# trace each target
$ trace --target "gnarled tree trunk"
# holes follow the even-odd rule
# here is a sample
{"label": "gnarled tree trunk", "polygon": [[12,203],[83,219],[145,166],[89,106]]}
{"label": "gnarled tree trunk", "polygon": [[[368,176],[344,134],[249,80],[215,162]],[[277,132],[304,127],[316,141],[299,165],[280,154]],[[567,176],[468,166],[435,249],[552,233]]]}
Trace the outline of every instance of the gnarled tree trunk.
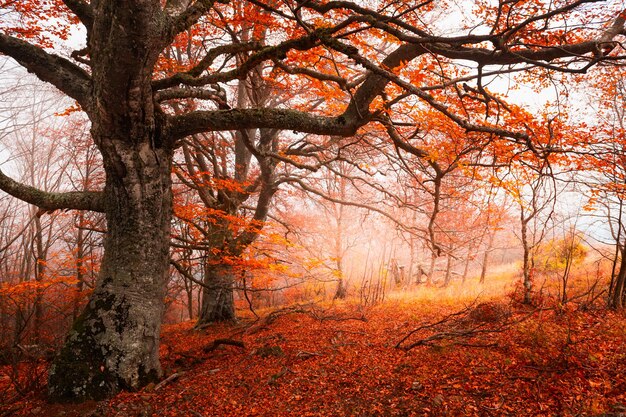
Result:
{"label": "gnarled tree trunk", "polygon": [[152,86],[152,71],[163,45],[165,22],[158,2],[133,3],[124,8],[111,2],[92,1],[93,23],[88,41],[93,83],[91,94],[94,105],[90,112],[92,137],[102,156],[106,177],[103,208],[106,215],[107,224],[101,268],[96,287],[86,308],[76,321],[50,371],[49,378],[49,394],[52,399],[77,401],[106,398],[122,389],[137,389],[161,376],[158,353],[164,294],[169,270],[169,243],[172,212],[171,170],[172,156],[163,114],[155,110]]}
{"label": "gnarled tree trunk", "polygon": [[[103,153],[107,167],[106,201],[107,233],[105,239],[105,250],[97,286],[86,308],[76,321],[61,352],[50,369],[49,394],[53,400],[103,399],[122,389],[136,389],[160,377],[161,373],[158,354],[160,328],[167,275],[172,196],[170,178],[171,153],[153,148],[148,140],[134,146],[129,146],[122,142]],[[116,172],[123,167],[123,172]]]}

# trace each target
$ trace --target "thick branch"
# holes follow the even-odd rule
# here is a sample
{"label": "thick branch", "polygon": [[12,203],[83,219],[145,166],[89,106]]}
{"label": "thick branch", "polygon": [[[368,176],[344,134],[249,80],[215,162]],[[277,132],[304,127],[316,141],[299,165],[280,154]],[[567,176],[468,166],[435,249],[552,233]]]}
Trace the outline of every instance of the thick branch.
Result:
{"label": "thick branch", "polygon": [[63,0],[63,2],[80,20],[89,32],[91,30],[93,23],[93,10],[91,5],[82,0]]}
{"label": "thick branch", "polygon": [[221,110],[229,108],[224,96],[215,91],[198,88],[172,88],[165,90],[156,92],[154,99],[158,102],[170,100],[176,100],[190,98],[194,98],[202,100],[209,100],[215,102]]}
{"label": "thick branch", "polygon": [[175,140],[181,139],[192,134],[208,131],[222,131],[257,128],[268,128],[294,131],[324,135],[353,136],[358,127],[364,123],[354,120],[348,120],[342,116],[336,117],[319,116],[293,110],[281,109],[262,109],[240,109],[209,111],[196,111],[183,115],[171,117],[169,121],[171,137]]}
{"label": "thick branch", "polygon": [[11,57],[30,72],[35,74],[38,78],[53,85],[64,93],[77,101],[83,109],[87,110],[91,108],[91,98],[90,94],[91,86],[91,80],[89,75],[82,69],[64,58],[46,52],[40,48],[22,40],[0,33],[0,52]]}
{"label": "thick branch", "polygon": [[21,200],[39,207],[44,210],[70,209],[87,210],[98,212],[104,212],[104,201],[102,192],[92,192],[88,191],[82,192],[66,192],[62,193],[54,192],[46,192],[24,184],[19,183],[10,178],[0,171],[0,189],[13,196]]}

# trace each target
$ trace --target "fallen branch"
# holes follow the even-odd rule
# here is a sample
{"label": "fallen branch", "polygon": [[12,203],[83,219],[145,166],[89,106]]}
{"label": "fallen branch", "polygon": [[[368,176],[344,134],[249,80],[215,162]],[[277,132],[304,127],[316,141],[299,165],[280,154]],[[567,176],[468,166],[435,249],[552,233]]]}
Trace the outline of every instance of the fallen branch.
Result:
{"label": "fallen branch", "polygon": [[291,369],[285,366],[283,366],[279,372],[270,376],[268,379],[268,384],[271,385],[275,385],[279,379],[288,373],[295,373]]}
{"label": "fallen branch", "polygon": [[[437,322],[424,324],[406,334],[394,347],[407,351],[419,346],[433,345],[437,341],[462,339],[463,340],[469,340],[475,337],[488,335],[505,332],[514,325],[524,321],[536,313],[539,309],[532,310],[532,311],[515,320],[510,320],[510,314],[502,316],[503,321],[493,324],[491,316],[489,321],[482,321],[476,322],[477,319],[472,319],[472,314],[475,310],[474,302],[471,305],[457,312],[449,314]],[[467,341],[468,342],[456,342],[453,344],[474,347],[487,348],[497,346],[497,344],[491,343],[475,343]],[[414,335],[422,330],[433,330],[433,333],[407,344],[404,343]]]}
{"label": "fallen branch", "polygon": [[185,374],[185,373],[186,372],[182,371],[180,372],[176,372],[157,384],[154,388],[155,392],[171,382],[177,379],[181,376]]}
{"label": "fallen branch", "polygon": [[395,346],[395,348],[402,348],[401,346],[405,341],[418,332],[424,330],[436,327],[441,325],[450,321],[456,317],[467,315],[475,303],[472,303],[471,305],[457,312],[450,314],[446,316],[440,320],[434,323],[428,323],[414,329],[405,335]]}
{"label": "fallen branch", "polygon": [[320,353],[315,352],[303,351],[299,351],[296,355],[296,357],[303,358],[307,359],[308,358],[315,356],[323,357],[324,355]]}

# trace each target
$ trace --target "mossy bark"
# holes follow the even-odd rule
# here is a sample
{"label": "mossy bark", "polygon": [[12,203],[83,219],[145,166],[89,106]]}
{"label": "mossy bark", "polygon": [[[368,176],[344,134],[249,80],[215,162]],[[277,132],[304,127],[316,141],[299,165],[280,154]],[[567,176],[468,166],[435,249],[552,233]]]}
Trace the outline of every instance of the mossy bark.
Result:
{"label": "mossy bark", "polygon": [[96,287],[87,306],[75,323],[49,373],[49,395],[52,400],[75,401],[107,398],[122,389],[138,389],[161,375],[158,351],[165,290],[169,269],[169,243],[172,212],[171,169],[172,161],[172,145],[165,126],[165,115],[155,107],[151,73],[167,39],[166,20],[159,2],[130,2],[123,5],[105,1],[91,1],[90,6],[93,13],[88,42],[91,69],[91,107],[89,111],[92,137],[102,156],[106,178],[103,204],[107,222],[103,257]]}
{"label": "mossy bark", "polygon": [[[97,286],[86,308],[76,321],[61,352],[51,367],[49,379],[49,396],[54,401],[78,401],[107,398],[122,389],[134,390],[160,377],[161,373],[158,354],[160,329],[168,270],[170,224],[172,213],[172,199],[170,174],[171,154],[151,147],[148,142],[132,147],[120,142],[105,153],[108,161],[116,161],[107,165],[107,206],[106,210],[108,229],[105,239],[105,250]],[[114,171],[123,165],[124,176]]]}

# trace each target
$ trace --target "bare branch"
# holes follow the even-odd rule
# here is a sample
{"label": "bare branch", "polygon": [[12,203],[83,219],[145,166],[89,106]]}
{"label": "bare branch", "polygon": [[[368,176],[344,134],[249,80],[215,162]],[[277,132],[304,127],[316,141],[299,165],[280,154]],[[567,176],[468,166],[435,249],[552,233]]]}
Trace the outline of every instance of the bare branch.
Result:
{"label": "bare branch", "polygon": [[360,208],[373,212],[375,212],[385,217],[393,222],[398,227],[408,232],[424,231],[414,227],[406,226],[403,221],[401,221],[385,211],[374,206],[363,203],[352,201],[343,200],[329,195],[306,184],[301,180],[297,178],[293,178],[289,177],[282,180],[282,182],[287,182],[296,184],[305,191],[318,196],[325,200],[338,204]]}
{"label": "bare branch", "polygon": [[81,192],[66,192],[62,193],[54,192],[46,192],[24,184],[19,183],[10,178],[0,171],[0,189],[13,196],[21,200],[39,207],[45,211],[50,211],[60,209],[67,209],[88,210],[98,212],[104,212],[104,200],[102,192],[93,192],[89,191]]}
{"label": "bare branch", "polygon": [[91,108],[91,78],[84,70],[66,59],[46,52],[40,48],[22,40],[0,33],[0,52],[13,58],[30,72],[35,74],[38,78],[53,85],[64,93],[77,101],[83,109],[87,110]]}

